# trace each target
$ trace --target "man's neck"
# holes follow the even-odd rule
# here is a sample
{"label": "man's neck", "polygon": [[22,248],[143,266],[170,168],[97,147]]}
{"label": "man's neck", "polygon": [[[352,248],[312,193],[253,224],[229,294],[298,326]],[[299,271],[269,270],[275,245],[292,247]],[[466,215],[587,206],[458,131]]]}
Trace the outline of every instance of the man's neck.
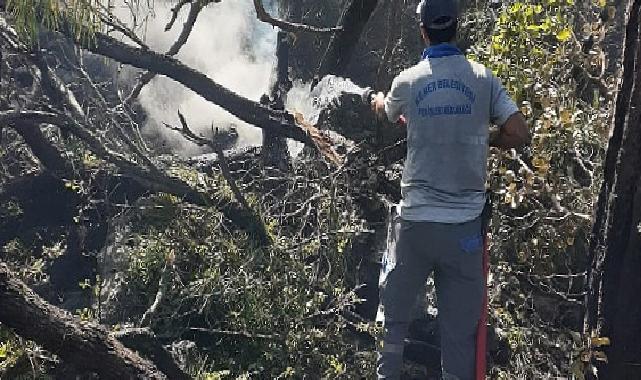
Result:
{"label": "man's neck", "polygon": [[426,46],[426,48],[429,48],[441,45],[451,45],[456,47],[457,45],[456,41],[451,41],[449,42],[431,43],[427,43]]}
{"label": "man's neck", "polygon": [[424,51],[422,55],[422,59],[435,58],[440,58],[452,56],[463,55],[459,48],[453,43],[441,43],[434,45],[429,45]]}

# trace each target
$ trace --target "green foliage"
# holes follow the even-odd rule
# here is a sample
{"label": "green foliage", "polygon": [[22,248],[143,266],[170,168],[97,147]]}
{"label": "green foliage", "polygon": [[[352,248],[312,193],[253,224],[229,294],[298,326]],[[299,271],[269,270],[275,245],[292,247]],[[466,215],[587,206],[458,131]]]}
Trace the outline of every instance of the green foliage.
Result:
{"label": "green foliage", "polygon": [[44,363],[38,355],[34,355],[39,351],[37,347],[33,342],[25,341],[0,325],[0,378],[5,379],[19,380],[36,379],[41,380],[51,379],[46,373],[49,363]]}
{"label": "green foliage", "polygon": [[34,42],[42,27],[47,30],[56,31],[60,28],[69,29],[77,41],[86,41],[91,39],[96,32],[100,30],[102,26],[98,14],[101,4],[100,0],[73,0],[65,3],[55,0],[7,0],[7,9],[12,16],[16,29],[26,40]]}
{"label": "green foliage", "polygon": [[[498,202],[494,220],[492,259],[496,269],[493,280],[492,318],[502,337],[508,341],[513,353],[511,367],[502,369],[508,378],[523,377],[566,376],[568,370],[553,364],[562,360],[569,362],[573,344],[568,328],[552,318],[562,319],[557,310],[580,310],[588,231],[590,230],[593,204],[600,179],[597,175],[605,144],[609,118],[608,105],[598,92],[585,93],[575,80],[576,67],[587,65],[574,31],[576,10],[574,0],[547,0],[543,1],[516,1],[504,7],[500,12],[489,40],[483,37],[472,49],[474,58],[486,64],[500,78],[527,118],[533,138],[531,148],[520,154],[494,152],[490,161],[490,185]],[[536,352],[555,355],[554,359],[544,360],[540,366],[523,367],[517,363],[538,361]],[[586,174],[578,170],[581,165],[592,169]]]}
{"label": "green foliage", "polygon": [[[315,209],[318,237],[302,242],[293,232],[300,233],[300,226],[283,222],[266,211],[267,204],[252,201],[253,206],[262,208],[270,232],[275,237],[276,245],[269,248],[258,248],[245,233],[232,229],[216,209],[189,206],[168,195],[157,195],[142,203],[131,223],[133,230],[120,254],[129,258],[120,310],[127,310],[135,321],[155,299],[163,275],[170,279],[163,302],[152,322],[154,330],[163,335],[195,339],[199,344],[202,365],[193,368],[199,379],[229,378],[299,378],[305,375],[326,378],[359,378],[371,376],[374,354],[372,350],[360,351],[352,340],[355,325],[344,318],[343,313],[359,301],[351,288],[346,271],[352,233],[358,226],[349,214],[339,215],[337,211],[346,199],[336,196],[338,190],[332,185],[319,199],[319,207]],[[214,178],[201,176],[199,183],[211,186],[219,182]],[[258,194],[247,191],[248,199],[258,199]]]}

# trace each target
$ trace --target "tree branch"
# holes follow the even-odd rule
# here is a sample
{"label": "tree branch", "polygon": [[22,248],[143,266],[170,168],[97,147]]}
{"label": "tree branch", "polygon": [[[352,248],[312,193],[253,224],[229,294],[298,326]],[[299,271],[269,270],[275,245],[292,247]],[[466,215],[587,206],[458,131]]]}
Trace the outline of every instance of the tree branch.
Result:
{"label": "tree branch", "polygon": [[186,86],[207,100],[218,105],[240,119],[261,129],[270,131],[274,135],[293,139],[317,148],[322,155],[332,164],[340,164],[340,158],[333,149],[333,143],[330,138],[313,126],[308,124],[297,124],[293,115],[286,111],[274,110],[243,97],[218,84],[204,74],[187,66],[175,59],[161,54],[132,47],[104,34],[97,34],[93,43],[83,45],[91,52],[111,58],[119,62],[141,68],[164,75]]}
{"label": "tree branch", "polygon": [[50,124],[54,123],[59,119],[56,114],[38,111],[0,111],[0,125],[12,127],[23,139],[31,151],[40,162],[42,166],[51,171],[58,177],[64,177],[69,178],[73,177],[73,168],[60,152],[51,143],[45,136],[39,128],[32,128],[32,124]]}
{"label": "tree branch", "polygon": [[[95,38],[90,41],[77,42],[86,49],[96,54],[111,58],[121,63],[130,65],[166,76],[182,84],[198,94],[206,100],[218,105],[245,122],[270,132],[274,135],[293,139],[315,147],[328,162],[338,166],[342,160],[334,150],[332,140],[314,126],[307,123],[298,124],[292,114],[286,111],[272,109],[241,96],[215,82],[204,74],[187,66],[174,58],[154,52],[134,47],[101,33],[96,33]],[[0,16],[0,37],[14,44],[14,36],[6,33],[10,28],[4,17]],[[75,41],[72,29],[67,25],[63,25],[60,29],[64,35]]]}
{"label": "tree branch", "polygon": [[174,359],[171,355],[159,341],[151,330],[146,328],[134,328],[118,331],[113,335],[127,347],[135,350],[153,362],[169,379],[176,380],[189,380],[193,379],[183,371],[176,363]]}
{"label": "tree branch", "polygon": [[[185,45],[197,19],[198,15],[205,5],[201,3],[201,0],[196,0],[195,2],[191,2],[190,9],[187,19],[179,36],[166,53],[167,56],[173,56],[177,54],[184,45]],[[134,99],[138,98],[142,89],[157,75],[154,73],[150,71],[146,72],[140,77],[138,82],[132,91],[123,101],[124,105],[129,105]],[[177,12],[175,12],[171,24],[175,19]],[[183,3],[183,0],[176,7]],[[173,12],[175,8],[171,10]]]}
{"label": "tree branch", "polygon": [[[199,192],[180,179],[171,177],[159,170],[153,171],[146,170],[119,154],[110,150],[87,128],[69,116],[35,111],[31,112],[0,112],[0,120],[14,120],[10,125],[15,128],[38,128],[38,124],[51,124],[69,132],[84,142],[90,150],[103,160],[116,166],[122,174],[131,178],[152,192],[161,192],[174,195],[188,202],[207,207],[212,205],[213,201],[208,195]],[[253,234],[260,245],[269,245],[271,241],[263,223],[258,221],[253,213],[238,206],[231,201],[223,205],[218,206],[220,212],[236,226]],[[17,115],[26,115],[24,119],[19,119]]]}
{"label": "tree branch", "polygon": [[[207,145],[211,147],[217,155],[221,172],[228,184],[237,202],[247,211],[253,214],[252,208],[249,205],[233,178],[227,161],[220,143],[216,141],[218,130],[215,130],[212,124],[212,140],[197,135],[191,130],[183,114],[178,110],[178,115],[182,128],[176,128],[166,124],[167,127],[182,134],[188,140],[202,146]],[[255,215],[256,223],[262,224],[262,221]]]}
{"label": "tree branch", "polygon": [[171,8],[171,11],[172,15],[170,20],[166,26],[165,25],[165,30],[166,32],[172,29],[173,26],[177,18],[180,11],[186,4],[191,3],[191,0],[180,0],[175,6]]}
{"label": "tree branch", "polygon": [[[253,212],[246,199],[238,187],[237,184],[233,178],[226,158],[221,146],[214,143],[215,147],[215,152],[217,155],[219,161],[219,165],[223,176],[226,180],[232,191],[237,201],[248,211]],[[214,138],[217,134],[213,134]]]}
{"label": "tree branch", "polygon": [[334,33],[317,71],[317,81],[328,74],[343,75],[351,58],[354,49],[359,40],[362,33],[378,3],[378,0],[349,0],[344,10],[339,23],[343,28],[341,32]]}
{"label": "tree branch", "polygon": [[152,364],[124,346],[118,341],[103,327],[90,322],[83,322],[76,319],[69,313],[47,303],[27,287],[23,282],[16,278],[4,263],[0,264],[0,321],[5,326],[14,330],[18,335],[35,341],[46,349],[59,355],[62,359],[80,370],[98,374],[101,379],[111,380],[132,379],[165,379],[168,378]]}
{"label": "tree branch", "polygon": [[284,31],[292,33],[304,32],[319,33],[333,33],[342,30],[342,27],[318,27],[296,22],[291,22],[281,19],[272,17],[265,9],[262,0],[253,0],[254,6],[257,14],[257,18],[261,21],[270,24],[275,27],[277,27]]}

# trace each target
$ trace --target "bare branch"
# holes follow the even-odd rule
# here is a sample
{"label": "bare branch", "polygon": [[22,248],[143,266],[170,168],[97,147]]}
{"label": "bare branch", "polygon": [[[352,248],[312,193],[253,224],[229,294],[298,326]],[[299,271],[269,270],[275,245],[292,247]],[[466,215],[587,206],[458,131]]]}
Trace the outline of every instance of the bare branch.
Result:
{"label": "bare branch", "polygon": [[275,110],[243,97],[218,84],[204,74],[185,65],[179,61],[171,57],[153,52],[135,48],[103,34],[96,34],[94,42],[85,44],[85,48],[93,52],[116,60],[124,64],[128,64],[164,75],[186,86],[207,100],[218,105],[240,119],[259,128],[270,131],[274,135],[293,139],[314,147],[332,164],[338,165],[341,161],[339,156],[334,152],[332,140],[312,125],[308,123],[297,123],[293,115],[286,111]]}
{"label": "bare branch", "polygon": [[[61,108],[69,112],[70,119],[74,120],[78,120],[83,124],[86,120],[86,116],[73,92],[67,88],[60,78],[53,72],[42,57],[36,54],[31,56],[30,60],[33,61],[40,71],[43,90],[53,102],[57,103]],[[133,142],[124,137],[125,144],[131,149],[135,156],[139,160],[153,172],[158,172],[157,168],[149,158],[138,149]]]}
{"label": "bare branch", "polygon": [[[173,56],[177,54],[184,45],[185,45],[197,19],[198,15],[204,6],[200,0],[191,3],[190,10],[187,19],[184,24],[181,32],[177,39],[168,50],[166,53],[167,56]],[[134,99],[138,98],[142,90],[156,75],[154,72],[147,71],[139,78],[138,82],[132,91],[123,101],[124,105],[129,105]],[[175,20],[176,12],[173,17],[172,25]],[[178,7],[183,1],[188,2],[188,1],[183,0],[175,7]]]}
{"label": "bare branch", "polygon": [[172,8],[171,9],[172,15],[170,20],[166,26],[164,31],[170,31],[173,26],[175,22],[180,11],[186,4],[191,3],[191,0],[181,0]]}
{"label": "bare branch", "polygon": [[212,126],[212,138],[208,139],[197,135],[190,128],[183,114],[178,110],[178,115],[182,128],[176,128],[166,124],[167,127],[182,134],[187,139],[201,146],[207,145],[214,149],[214,151],[218,157],[219,165],[223,176],[227,182],[234,196],[244,209],[250,212],[253,212],[246,199],[238,187],[232,176],[229,166],[220,143],[215,140],[218,135],[218,130]]}
{"label": "bare branch", "polygon": [[[215,151],[219,161],[219,165],[223,176],[226,180],[232,191],[237,201],[247,210],[251,212],[252,210],[248,203],[246,199],[238,187],[236,182],[233,178],[226,158],[224,153],[220,144],[216,144],[214,139]],[[212,133],[215,139],[216,133]],[[214,128],[212,124],[212,132]]]}
{"label": "bare branch", "polygon": [[[239,95],[217,83],[201,72],[187,66],[174,58],[148,50],[134,47],[102,33],[96,33],[92,41],[76,41],[83,47],[96,54],[111,58],[121,63],[130,65],[164,75],[182,84],[198,94],[206,100],[223,108],[233,115],[247,123],[268,131],[274,135],[293,139],[315,147],[328,162],[334,165],[340,165],[341,157],[334,151],[333,140],[309,123],[298,122],[291,113],[281,110],[275,110]],[[6,33],[6,29],[11,29],[5,18],[0,15],[0,37],[13,43],[15,39]],[[67,25],[62,25],[60,29],[63,34],[75,41],[72,29]]]}
{"label": "bare branch", "polygon": [[257,18],[261,21],[272,25],[272,26],[280,28],[281,30],[293,33],[303,32],[314,33],[333,33],[342,30],[342,27],[318,27],[300,23],[286,21],[281,19],[272,17],[265,9],[262,0],[253,0],[254,6],[257,14]]}
{"label": "bare branch", "polygon": [[208,146],[215,150],[217,143],[211,139],[206,138],[200,135],[198,135],[189,128],[183,115],[179,109],[178,114],[181,125],[181,127],[175,127],[167,123],[164,123],[165,127],[176,132],[180,133],[184,138],[193,143],[199,146]]}
{"label": "bare branch", "polygon": [[100,9],[97,9],[96,12],[101,21],[106,25],[110,27],[115,31],[119,32],[144,49],[149,49],[145,42],[141,39],[127,26],[120,20],[110,12],[106,8],[104,5],[99,5]]}

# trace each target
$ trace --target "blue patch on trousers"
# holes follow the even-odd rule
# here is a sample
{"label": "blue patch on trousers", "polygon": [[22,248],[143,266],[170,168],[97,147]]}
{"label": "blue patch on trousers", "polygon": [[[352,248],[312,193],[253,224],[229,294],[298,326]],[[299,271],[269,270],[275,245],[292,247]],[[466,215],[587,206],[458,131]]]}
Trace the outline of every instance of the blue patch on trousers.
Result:
{"label": "blue patch on trousers", "polygon": [[474,254],[472,253],[480,252],[483,242],[482,236],[480,233],[475,235],[464,238],[460,240],[460,246],[463,251],[469,254]]}

